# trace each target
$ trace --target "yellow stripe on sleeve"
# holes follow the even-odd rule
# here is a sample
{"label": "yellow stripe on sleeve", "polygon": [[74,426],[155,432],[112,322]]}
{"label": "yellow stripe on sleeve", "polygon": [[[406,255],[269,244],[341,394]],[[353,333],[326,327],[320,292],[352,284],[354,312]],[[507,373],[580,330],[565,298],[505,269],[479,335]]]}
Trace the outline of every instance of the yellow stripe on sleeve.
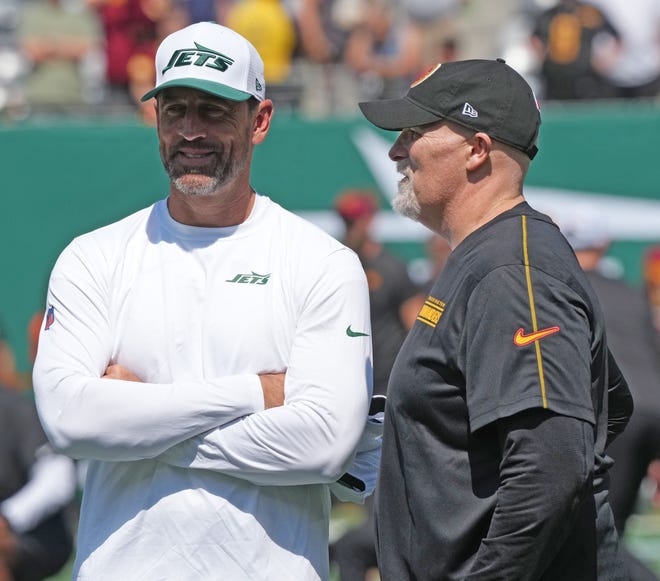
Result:
{"label": "yellow stripe on sleeve", "polygon": [[[538,328],[535,307],[529,260],[528,248],[526,215],[522,215],[522,234],[524,259],[527,287],[533,332],[537,332]],[[539,341],[535,341],[535,346],[538,370],[542,396],[543,405],[544,409],[547,408],[547,402],[546,391],[543,368],[543,364]]]}

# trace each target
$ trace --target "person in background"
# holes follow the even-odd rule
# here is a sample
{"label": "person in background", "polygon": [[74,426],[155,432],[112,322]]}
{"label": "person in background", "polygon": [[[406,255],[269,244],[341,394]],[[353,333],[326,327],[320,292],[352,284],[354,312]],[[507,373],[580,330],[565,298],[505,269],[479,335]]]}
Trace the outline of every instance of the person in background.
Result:
{"label": "person in background", "polygon": [[[55,453],[47,440],[39,421],[33,401],[27,393],[8,388],[0,383],[0,581],[38,581],[56,574],[67,562],[73,550],[73,525],[71,511],[77,490],[77,478],[75,464],[70,458]],[[0,373],[4,364],[0,360]]]}
{"label": "person in background", "polygon": [[355,189],[344,190],[335,198],[334,208],[344,224],[345,230],[342,241],[357,253],[366,274],[369,287],[370,311],[372,330],[373,360],[373,393],[386,395],[390,372],[399,349],[408,331],[414,322],[425,298],[409,276],[405,262],[385,248],[374,236],[374,226],[380,207],[377,195],[369,189]]}
{"label": "person in background", "polygon": [[[623,536],[627,520],[634,512],[641,483],[648,473],[649,465],[655,460],[660,460],[660,353],[654,340],[648,302],[643,292],[620,279],[609,276],[602,267],[611,243],[605,219],[592,209],[553,216],[575,252],[577,259],[602,306],[608,343],[629,385],[635,404],[635,411],[625,431],[608,447],[608,454],[615,460],[610,472],[610,502],[619,534]],[[625,554],[632,581],[657,581],[658,577],[626,549]]]}
{"label": "person in background", "polygon": [[388,153],[401,176],[393,208],[444,237],[453,250],[400,350],[390,376],[376,505],[378,563],[383,581],[455,579],[523,579],[528,580],[591,579],[624,581],[626,575],[608,496],[608,445],[623,431],[634,408],[630,392],[607,343],[604,319],[597,299],[565,238],[549,217],[533,209],[523,197],[523,183],[536,153],[541,117],[535,94],[522,76],[502,60],[473,59],[439,64],[413,83],[403,98],[359,103],[364,116],[379,129],[401,131]]}
{"label": "person in background", "polygon": [[16,357],[13,349],[7,337],[2,324],[0,324],[0,385],[20,391],[23,387],[16,363]]}
{"label": "person in background", "polygon": [[[177,31],[162,40],[155,57],[156,83],[141,99],[154,101],[161,158],[169,181],[169,196],[117,222],[78,237],[62,251],[51,274],[33,378],[38,410],[47,435],[57,449],[88,464],[81,508],[74,579],[200,579],[326,581],[329,577],[328,545],[331,490],[343,500],[351,491],[360,498],[373,492],[380,449],[378,425],[371,426],[371,332],[366,277],[355,254],[320,229],[289,212],[251,187],[252,155],[270,132],[274,106],[266,96],[263,60],[246,38],[219,24],[202,21]],[[354,468],[367,467],[365,477]]]}
{"label": "person in background", "polygon": [[299,105],[300,97],[299,93],[300,89],[292,77],[293,73],[292,69],[294,53],[297,45],[297,33],[292,15],[288,13],[281,0],[243,0],[234,4],[227,12],[224,24],[249,40],[264,58],[264,73],[269,92],[268,96],[279,109],[295,108]]}
{"label": "person in background", "polygon": [[103,32],[105,64],[104,87],[104,105],[108,110],[136,108],[136,104],[131,89],[136,77],[141,81],[145,74],[143,62],[147,62],[152,70],[153,56],[157,46],[157,23],[169,10],[171,6],[170,0],[85,0],[90,7],[96,11],[102,24]]}
{"label": "person in background", "polygon": [[540,96],[545,100],[572,100],[610,98],[614,96],[614,90],[606,75],[613,65],[620,49],[620,37],[618,32],[600,9],[590,3],[577,0],[560,0],[557,4],[538,15],[531,37],[532,47],[540,63],[543,90]]}
{"label": "person in background", "polygon": [[656,343],[660,349],[660,246],[652,246],[646,249],[643,259],[643,280],[645,293],[651,313],[651,320],[656,333]]}
{"label": "person in background", "polygon": [[35,0],[24,5],[18,32],[20,47],[28,62],[29,69],[25,81],[26,97],[32,112],[49,113],[69,113],[80,112],[83,106],[98,105],[101,99],[100,89],[103,81],[103,75],[100,65],[100,56],[103,49],[103,34],[98,15],[81,0],[78,4],[56,0]]}
{"label": "person in background", "polygon": [[400,6],[390,0],[362,0],[361,20],[351,31],[348,38],[344,57],[345,61],[360,78],[362,98],[385,98],[399,94],[419,73],[422,68],[423,46],[424,39],[420,28],[414,24]]}
{"label": "person in background", "polygon": [[354,115],[356,102],[360,93],[354,74],[348,68],[344,59],[346,45],[352,29],[361,21],[360,4],[352,0],[300,0],[298,8],[294,13],[300,42],[300,71],[303,90],[301,97],[301,111],[308,117],[318,117]]}

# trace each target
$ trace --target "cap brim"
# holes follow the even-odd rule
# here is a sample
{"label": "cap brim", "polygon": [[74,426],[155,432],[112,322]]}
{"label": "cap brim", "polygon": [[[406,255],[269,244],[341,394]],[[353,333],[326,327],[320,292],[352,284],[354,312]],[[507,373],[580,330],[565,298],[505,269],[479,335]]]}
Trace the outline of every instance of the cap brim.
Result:
{"label": "cap brim", "polygon": [[141,101],[146,101],[155,96],[164,89],[172,87],[183,87],[196,89],[213,95],[219,97],[235,101],[244,101],[253,96],[252,94],[215,82],[191,78],[184,78],[180,79],[176,79],[163,83],[151,90],[141,97]]}
{"label": "cap brim", "polygon": [[399,99],[395,99],[364,102],[359,103],[359,107],[364,115],[371,123],[380,128],[387,130],[400,130],[411,127],[433,123],[441,119],[441,117],[422,108],[406,97]]}

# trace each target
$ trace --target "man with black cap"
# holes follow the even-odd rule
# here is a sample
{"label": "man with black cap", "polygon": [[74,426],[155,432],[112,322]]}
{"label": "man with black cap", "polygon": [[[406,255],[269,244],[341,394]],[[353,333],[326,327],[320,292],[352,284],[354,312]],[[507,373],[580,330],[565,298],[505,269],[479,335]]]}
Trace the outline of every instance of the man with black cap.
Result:
{"label": "man with black cap", "polygon": [[367,283],[357,255],[319,229],[288,212],[249,185],[253,149],[267,138],[274,107],[265,94],[263,61],[244,37],[221,25],[205,22],[176,31],[164,39],[156,54],[157,84],[143,99],[155,98],[161,157],[171,182],[167,198],[122,220],[76,238],[61,254],[51,276],[34,374],[36,400],[45,431],[57,448],[88,463],[79,527],[74,578],[100,580],[327,580],[330,489],[345,500],[373,490],[379,454],[378,424],[365,429],[371,389],[371,335]]}
{"label": "man with black cap", "polygon": [[401,131],[389,153],[403,177],[393,204],[398,211],[422,223],[446,238],[453,250],[397,357],[389,382],[381,467],[376,500],[379,568],[384,581],[480,579],[625,580],[613,518],[608,502],[606,445],[624,428],[633,409],[628,387],[608,349],[600,307],[567,241],[548,217],[532,209],[523,198],[523,182],[531,159],[536,155],[541,112],[532,91],[520,75],[500,59],[460,61],[438,65],[414,83],[402,99],[361,103],[362,112],[376,127]]}

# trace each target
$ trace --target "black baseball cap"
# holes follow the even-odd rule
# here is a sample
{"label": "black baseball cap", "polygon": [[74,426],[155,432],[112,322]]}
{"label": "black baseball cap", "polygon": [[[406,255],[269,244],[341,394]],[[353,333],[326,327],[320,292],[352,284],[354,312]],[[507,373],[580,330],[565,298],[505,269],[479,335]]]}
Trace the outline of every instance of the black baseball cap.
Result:
{"label": "black baseball cap", "polygon": [[539,104],[531,88],[523,77],[501,59],[491,60],[474,59],[437,64],[413,83],[404,98],[364,102],[358,104],[367,119],[377,127],[388,130],[397,130],[429,124],[444,119],[476,131],[487,133],[491,138],[523,151],[532,160],[538,151],[536,143],[541,122]]}

